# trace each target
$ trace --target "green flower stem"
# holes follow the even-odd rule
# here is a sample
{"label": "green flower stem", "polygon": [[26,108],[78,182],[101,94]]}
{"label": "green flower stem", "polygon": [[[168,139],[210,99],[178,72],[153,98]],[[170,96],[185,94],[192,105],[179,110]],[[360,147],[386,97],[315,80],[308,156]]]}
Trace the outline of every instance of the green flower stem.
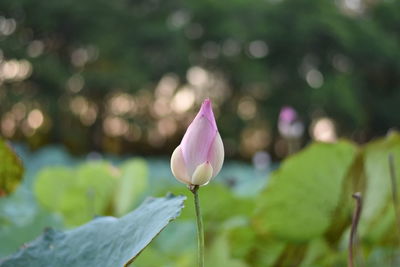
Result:
{"label": "green flower stem", "polygon": [[199,187],[198,185],[194,185],[196,186],[191,186],[190,189],[194,196],[195,208],[197,223],[198,246],[198,267],[204,267],[204,231],[202,218],[200,208],[200,204],[198,191]]}

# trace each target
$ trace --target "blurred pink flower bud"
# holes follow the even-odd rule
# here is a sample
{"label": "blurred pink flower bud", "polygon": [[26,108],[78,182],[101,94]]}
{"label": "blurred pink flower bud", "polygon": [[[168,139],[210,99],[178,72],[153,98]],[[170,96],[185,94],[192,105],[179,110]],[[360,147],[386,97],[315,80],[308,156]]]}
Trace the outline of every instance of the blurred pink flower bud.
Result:
{"label": "blurred pink flower bud", "polygon": [[288,106],[284,106],[281,110],[279,116],[279,121],[283,123],[293,123],[297,118],[297,113],[292,107]]}
{"label": "blurred pink flower bud", "polygon": [[224,159],[224,149],[222,140],[218,131],[210,100],[206,99],[203,103],[199,112],[193,121],[189,126],[179,146],[174,151],[171,157],[171,169],[174,176],[180,181],[189,185],[205,185],[214,177],[219,173],[222,167]]}
{"label": "blurred pink flower bud", "polygon": [[295,139],[299,138],[303,135],[304,131],[304,123],[299,120],[298,115],[295,109],[289,106],[284,106],[281,110],[279,116],[278,125],[278,129],[280,133],[283,137],[291,139]]}

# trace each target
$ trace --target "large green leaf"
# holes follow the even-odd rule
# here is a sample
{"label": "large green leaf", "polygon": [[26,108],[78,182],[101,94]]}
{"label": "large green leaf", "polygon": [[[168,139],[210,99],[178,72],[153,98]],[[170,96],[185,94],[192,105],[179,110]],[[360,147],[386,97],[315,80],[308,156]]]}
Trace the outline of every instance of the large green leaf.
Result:
{"label": "large green leaf", "polygon": [[257,210],[253,220],[257,229],[260,233],[269,233],[277,237],[293,241],[306,241],[323,234],[329,227],[340,200],[343,184],[352,163],[356,155],[356,146],[343,140],[335,144],[315,143],[284,161],[280,168],[272,174],[269,185],[257,200]]}
{"label": "large green leaf", "polygon": [[148,199],[136,210],[119,219],[112,217],[104,217],[96,219],[78,228],[65,232],[61,232],[50,229],[37,239],[15,254],[3,260],[0,264],[3,267],[14,267],[25,266],[36,267],[51,266],[55,267],[60,266],[68,266],[81,267],[95,266],[110,267],[121,266],[133,260],[155,237],[168,223],[179,215],[182,208],[185,197],[181,196],[168,196],[164,198],[152,198]]}
{"label": "large green leaf", "polygon": [[386,232],[393,237],[391,233],[395,231],[393,227],[395,217],[391,192],[391,181],[389,169],[389,155],[393,156],[395,169],[397,180],[398,192],[400,189],[400,133],[393,132],[385,138],[379,139],[367,145],[364,152],[366,180],[366,190],[364,198],[364,202],[362,216],[360,222],[360,232],[364,237],[367,236],[371,241],[382,238]]}
{"label": "large green leaf", "polygon": [[67,225],[78,225],[86,222],[90,220],[96,215],[104,215],[109,204],[116,184],[118,171],[108,163],[100,161],[95,161],[80,165],[75,169],[63,167],[53,167],[45,169],[39,173],[35,185],[35,194],[40,203],[52,211],[61,213],[64,217]]}
{"label": "large green leaf", "polygon": [[23,175],[23,168],[22,164],[20,160],[13,150],[4,140],[0,138],[0,161],[1,159],[0,168],[0,197],[8,194],[14,191],[20,183],[22,179]]}
{"label": "large green leaf", "polygon": [[114,207],[116,215],[120,216],[125,214],[131,210],[134,205],[139,199],[145,190],[147,186],[148,180],[148,169],[146,161],[142,159],[134,159],[126,162],[120,167],[122,174],[118,180],[116,192],[114,199]]}

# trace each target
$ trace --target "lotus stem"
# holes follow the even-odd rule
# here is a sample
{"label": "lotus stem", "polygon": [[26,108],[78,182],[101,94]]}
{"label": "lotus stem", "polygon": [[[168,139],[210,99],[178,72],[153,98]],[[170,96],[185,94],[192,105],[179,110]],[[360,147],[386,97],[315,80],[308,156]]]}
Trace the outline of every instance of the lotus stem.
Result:
{"label": "lotus stem", "polygon": [[190,191],[193,193],[194,197],[195,208],[197,224],[198,248],[198,267],[204,267],[204,231],[202,218],[201,214],[199,196],[198,191],[199,187],[200,186],[197,185],[189,187]]}

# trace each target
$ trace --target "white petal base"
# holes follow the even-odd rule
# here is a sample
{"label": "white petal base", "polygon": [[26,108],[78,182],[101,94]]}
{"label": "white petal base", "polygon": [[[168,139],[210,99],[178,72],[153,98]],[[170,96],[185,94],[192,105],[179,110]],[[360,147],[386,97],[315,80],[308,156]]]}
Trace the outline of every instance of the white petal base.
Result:
{"label": "white petal base", "polygon": [[212,177],[213,173],[213,168],[209,162],[206,162],[202,164],[198,166],[197,166],[192,176],[192,179],[191,184],[196,185],[203,185],[208,183]]}
{"label": "white petal base", "polygon": [[191,184],[190,180],[184,160],[181,148],[179,145],[174,151],[171,157],[171,169],[174,176],[181,182],[189,185]]}

